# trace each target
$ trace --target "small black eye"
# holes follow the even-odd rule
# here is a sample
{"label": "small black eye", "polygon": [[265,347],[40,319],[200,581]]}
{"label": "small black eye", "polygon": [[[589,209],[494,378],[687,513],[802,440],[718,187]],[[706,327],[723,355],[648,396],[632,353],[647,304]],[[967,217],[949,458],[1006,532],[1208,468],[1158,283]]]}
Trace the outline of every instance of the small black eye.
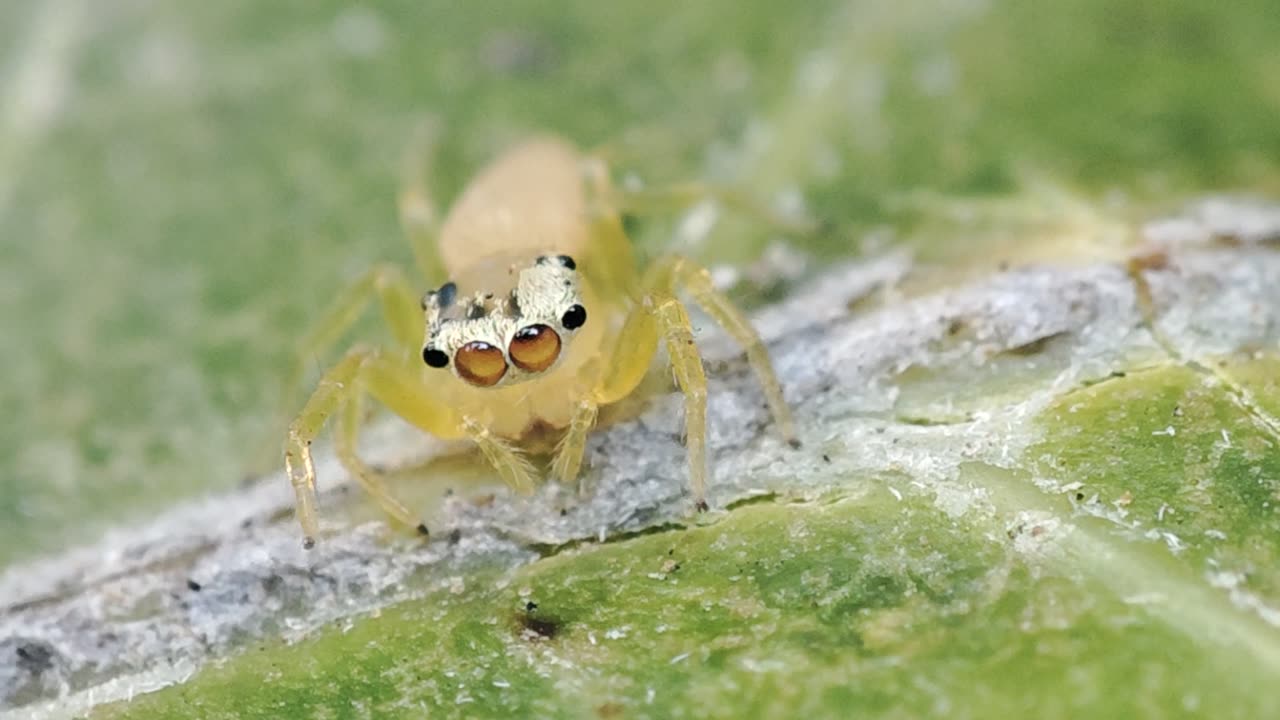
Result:
{"label": "small black eye", "polygon": [[442,368],[447,366],[449,362],[448,356],[442,351],[435,348],[428,347],[423,349],[423,358],[425,363],[429,366],[435,368]]}
{"label": "small black eye", "polygon": [[580,305],[575,304],[568,309],[561,318],[562,325],[567,329],[572,330],[579,328],[586,323],[586,310]]}
{"label": "small black eye", "polygon": [[[554,257],[554,260],[564,267],[571,270],[576,270],[576,263],[572,257],[567,255],[559,255]],[[544,265],[550,262],[552,258],[548,256],[538,256],[535,260],[536,264],[540,265]]]}
{"label": "small black eye", "polygon": [[457,285],[453,282],[447,282],[438,289],[437,294],[437,302],[440,308],[444,309],[453,304],[457,294]]}

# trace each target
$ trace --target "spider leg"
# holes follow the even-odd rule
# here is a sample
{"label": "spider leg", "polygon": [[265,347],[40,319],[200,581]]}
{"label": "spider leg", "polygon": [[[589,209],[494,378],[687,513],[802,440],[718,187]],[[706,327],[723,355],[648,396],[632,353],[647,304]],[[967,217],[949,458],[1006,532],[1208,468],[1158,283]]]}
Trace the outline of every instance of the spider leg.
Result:
{"label": "spider leg", "polygon": [[536,473],[530,464],[513,444],[492,434],[484,424],[477,419],[463,415],[450,406],[421,379],[420,368],[416,365],[379,360],[368,364],[363,380],[371,395],[394,413],[431,434],[444,439],[467,438],[474,442],[508,485],[522,493],[532,492]]}
{"label": "spider leg", "polygon": [[[365,360],[358,378],[361,385],[373,398],[397,415],[426,432],[443,439],[467,438],[472,441],[508,485],[519,492],[527,494],[533,491],[536,472],[515,445],[493,434],[478,420],[460,414],[421,379],[420,369],[414,364],[408,364],[386,357],[375,355]],[[374,489],[373,494],[386,508],[389,504],[386,498]],[[372,475],[366,475],[363,479],[357,474],[362,483]],[[342,452],[340,441],[338,451]]]}
{"label": "spider leg", "polygon": [[406,527],[416,528],[422,535],[427,535],[427,527],[416,518],[392,493],[384,481],[382,474],[369,467],[358,455],[358,438],[361,424],[364,393],[355,391],[346,402],[337,420],[338,425],[334,437],[336,455],[348,473],[358,481],[365,490],[382,508],[392,518]]}
{"label": "spider leg", "polygon": [[405,420],[434,435],[444,438],[460,437],[464,434],[461,418],[428,388],[414,371],[401,360],[387,357],[367,348],[355,348],[323,375],[316,389],[289,427],[285,444],[286,471],[295,492],[297,515],[304,533],[304,548],[313,546],[319,530],[316,494],[316,476],[311,450],[312,444],[332,414],[342,409],[336,450],[341,461],[389,514],[407,525],[415,525],[413,516],[387,490],[385,485],[355,455],[360,412],[361,394],[366,392]]}
{"label": "spider leg", "polygon": [[552,465],[552,475],[561,482],[567,484],[577,479],[579,496],[586,495],[587,488],[580,473],[586,445],[587,435],[594,426],[597,418],[599,405],[595,397],[588,397],[578,401],[571,416],[570,423],[561,440],[557,445]]}
{"label": "spider leg", "polygon": [[[337,295],[326,309],[302,336],[282,386],[279,417],[284,417],[293,412],[310,360],[328,351],[359,319],[372,298],[377,297],[384,319],[398,345],[416,352],[422,340],[422,314],[419,297],[398,267],[380,263],[360,276]],[[406,151],[398,204],[401,227],[410,245],[418,267],[427,281],[436,282],[443,274],[436,246],[438,215],[426,181],[427,171],[434,153],[437,132],[433,124],[425,121],[419,125]]]}
{"label": "spider leg", "polygon": [[652,291],[646,299],[666,346],[672,371],[685,399],[685,432],[689,469],[689,480],[696,510],[703,511],[707,510],[706,495],[707,468],[706,453],[706,413],[707,383],[701,357],[694,340],[691,323],[684,305],[674,296],[661,291]]}
{"label": "spider leg", "polygon": [[304,534],[303,547],[313,547],[319,529],[315,486],[316,476],[310,448],[312,443],[327,419],[346,399],[354,390],[354,378],[368,355],[367,351],[358,350],[350,353],[323,375],[317,387],[298,416],[290,425],[285,444],[285,459],[286,471],[295,492],[296,513]]}
{"label": "spider leg", "polygon": [[486,458],[498,472],[503,481],[515,490],[523,494],[532,493],[534,486],[535,470],[522,453],[512,443],[494,435],[482,424],[471,418],[464,418],[462,425],[467,437],[475,443]]}
{"label": "spider leg", "polygon": [[706,377],[684,305],[663,287],[656,287],[647,292],[629,313],[613,349],[605,372],[587,398],[581,402],[561,443],[553,466],[562,480],[571,480],[580,466],[587,434],[600,406],[614,403],[630,395],[646,376],[660,342],[665,343],[672,371],[685,400],[685,423],[690,485],[695,504],[700,510],[706,508],[705,497],[707,473],[706,456]]}
{"label": "spider leg", "polygon": [[[617,402],[633,392],[642,381],[661,342],[665,344],[674,377],[685,398],[685,433],[689,464],[690,487],[697,508],[706,509],[706,377],[685,305],[675,295],[683,290],[745,348],[748,360],[760,383],[779,432],[790,445],[798,447],[793,420],[765,345],[744,314],[724,295],[714,288],[707,271],[685,258],[674,255],[651,265],[643,282],[646,292],[629,314],[610,357],[607,369],[587,401],[583,402],[561,444],[554,468],[577,472],[590,425],[584,419],[594,420],[596,407]],[[562,479],[572,479],[572,475],[559,474]]]}
{"label": "spider leg", "polygon": [[417,353],[422,339],[422,312],[417,297],[399,268],[389,264],[378,264],[363,274],[338,294],[318,319],[302,337],[295,350],[291,368],[283,384],[280,415],[285,416],[296,410],[297,398],[310,360],[327,352],[354,325],[372,300],[376,297],[385,321],[398,345],[408,352]]}
{"label": "spider leg", "polygon": [[649,283],[673,291],[682,290],[745,349],[747,359],[761,385],[772,415],[781,435],[793,447],[799,447],[792,416],[766,347],[747,317],[729,298],[714,287],[708,271],[685,257],[674,255],[658,261],[649,269]]}

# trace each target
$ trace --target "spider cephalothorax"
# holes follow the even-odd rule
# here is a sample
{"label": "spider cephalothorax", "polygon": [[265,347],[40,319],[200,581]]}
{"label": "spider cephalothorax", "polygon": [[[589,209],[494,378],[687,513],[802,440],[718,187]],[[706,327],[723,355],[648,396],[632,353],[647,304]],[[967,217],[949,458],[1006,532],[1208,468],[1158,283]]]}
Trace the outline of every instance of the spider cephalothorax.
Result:
{"label": "spider cephalothorax", "polygon": [[422,353],[424,362],[432,368],[450,368],[456,376],[474,386],[490,387],[529,380],[555,367],[574,332],[585,324],[586,312],[579,293],[576,263],[568,255],[544,255],[527,264],[508,268],[507,276],[512,279],[511,287],[499,292],[493,286],[464,296],[453,281],[425,294],[422,303],[426,316],[426,339]]}

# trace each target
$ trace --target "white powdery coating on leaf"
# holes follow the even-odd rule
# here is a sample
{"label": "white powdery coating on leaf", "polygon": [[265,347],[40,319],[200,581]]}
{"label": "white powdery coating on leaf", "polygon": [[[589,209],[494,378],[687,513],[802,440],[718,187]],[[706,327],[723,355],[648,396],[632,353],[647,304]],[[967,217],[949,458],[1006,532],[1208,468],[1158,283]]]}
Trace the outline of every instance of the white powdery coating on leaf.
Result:
{"label": "white powdery coating on leaf", "polygon": [[1173,344],[1175,351],[1182,357],[1188,358],[1228,354],[1243,348],[1259,348],[1273,345],[1280,332],[1280,322],[1276,310],[1280,305],[1280,264],[1275,262],[1276,251],[1270,248],[1246,246],[1230,252],[1207,250],[1189,250],[1173,256],[1164,268],[1144,271],[1157,309],[1155,328]]}

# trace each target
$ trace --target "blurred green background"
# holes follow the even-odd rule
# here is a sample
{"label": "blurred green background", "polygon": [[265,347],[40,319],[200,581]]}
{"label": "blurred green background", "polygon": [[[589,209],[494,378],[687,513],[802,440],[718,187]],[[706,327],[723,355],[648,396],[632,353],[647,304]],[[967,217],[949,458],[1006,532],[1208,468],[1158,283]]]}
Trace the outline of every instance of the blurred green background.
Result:
{"label": "blurred green background", "polygon": [[[366,4],[308,1],[11,0],[0,5],[0,372],[0,564],[92,538],[103,526],[145,516],[180,497],[234,486],[247,476],[275,428],[280,383],[303,325],[343,283],[379,259],[409,261],[396,224],[394,200],[402,154],[416,122],[437,119],[445,140],[433,177],[440,197],[450,198],[480,162],[527,132],[549,128],[585,145],[619,143],[639,158],[636,169],[655,181],[715,177],[769,195],[797,189],[834,231],[796,243],[822,257],[859,253],[861,233],[887,222],[908,242],[929,243],[909,230],[928,210],[905,210],[900,198],[924,190],[955,196],[1008,196],[1034,176],[1121,208],[1163,208],[1200,189],[1280,190],[1280,15],[1273,0],[1147,0],[812,2],[618,0],[523,3],[422,1]],[[696,251],[710,262],[744,262],[758,256],[764,237],[724,233]],[[933,248],[945,254],[979,252],[968,247]]]}

